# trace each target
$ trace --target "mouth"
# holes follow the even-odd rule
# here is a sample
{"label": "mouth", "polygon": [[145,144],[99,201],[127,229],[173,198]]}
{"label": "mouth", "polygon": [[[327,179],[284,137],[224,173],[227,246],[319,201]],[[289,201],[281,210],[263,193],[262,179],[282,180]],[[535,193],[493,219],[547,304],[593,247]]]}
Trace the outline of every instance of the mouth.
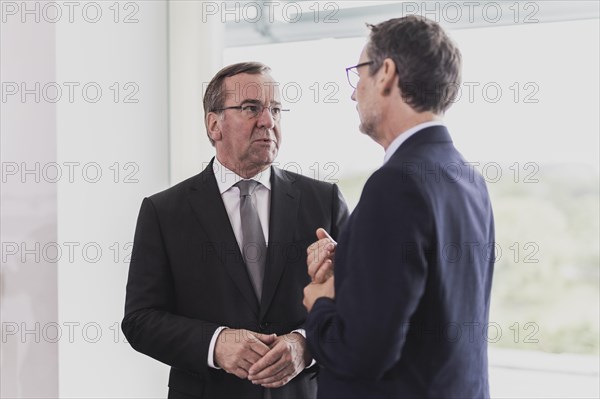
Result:
{"label": "mouth", "polygon": [[264,139],[258,139],[253,141],[253,143],[255,143],[263,145],[269,145],[272,143],[276,145],[277,144],[276,141],[271,139],[266,138]]}

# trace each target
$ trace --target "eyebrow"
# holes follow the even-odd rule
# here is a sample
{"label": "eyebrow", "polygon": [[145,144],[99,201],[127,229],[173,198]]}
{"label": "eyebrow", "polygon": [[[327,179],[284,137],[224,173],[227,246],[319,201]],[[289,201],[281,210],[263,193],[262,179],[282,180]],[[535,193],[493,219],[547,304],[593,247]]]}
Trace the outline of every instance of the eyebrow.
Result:
{"label": "eyebrow", "polygon": [[[242,103],[239,104],[249,104],[247,103],[254,104],[261,104],[262,106],[262,102],[256,99],[246,99],[240,102]],[[274,100],[270,102],[270,105],[272,106],[274,105],[279,106],[283,105],[278,101],[274,101]]]}

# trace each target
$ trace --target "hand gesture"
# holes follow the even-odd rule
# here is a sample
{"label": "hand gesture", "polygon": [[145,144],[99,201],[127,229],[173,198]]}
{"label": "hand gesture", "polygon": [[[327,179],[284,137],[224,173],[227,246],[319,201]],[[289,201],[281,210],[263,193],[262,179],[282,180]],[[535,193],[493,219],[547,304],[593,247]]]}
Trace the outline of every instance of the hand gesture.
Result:
{"label": "hand gesture", "polygon": [[332,276],[322,283],[311,283],[304,288],[304,295],[303,304],[309,313],[310,312],[316,300],[321,297],[327,297],[333,299],[335,298],[334,276]]}
{"label": "hand gesture", "polygon": [[333,260],[335,251],[337,244],[323,228],[319,228],[316,232],[318,240],[312,244],[307,249],[307,259],[308,273],[314,283],[323,283],[330,277],[333,275]]}

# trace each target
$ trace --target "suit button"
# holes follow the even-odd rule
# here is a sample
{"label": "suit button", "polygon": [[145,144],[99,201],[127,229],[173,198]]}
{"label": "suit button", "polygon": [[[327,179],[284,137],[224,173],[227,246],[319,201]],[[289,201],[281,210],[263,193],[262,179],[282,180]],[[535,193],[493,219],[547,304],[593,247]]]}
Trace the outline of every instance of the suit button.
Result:
{"label": "suit button", "polygon": [[268,322],[264,322],[260,323],[259,327],[260,331],[264,331],[268,328],[269,324]]}

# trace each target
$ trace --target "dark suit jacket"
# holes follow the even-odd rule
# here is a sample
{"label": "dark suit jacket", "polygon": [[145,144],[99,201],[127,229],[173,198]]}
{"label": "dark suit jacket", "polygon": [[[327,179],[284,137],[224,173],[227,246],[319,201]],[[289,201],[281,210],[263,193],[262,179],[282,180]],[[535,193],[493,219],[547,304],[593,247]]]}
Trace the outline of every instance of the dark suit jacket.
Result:
{"label": "dark suit jacket", "polygon": [[[133,348],[171,366],[169,387],[179,393],[208,398],[262,398],[262,388],[225,372],[207,367],[209,344],[215,330],[220,326],[281,335],[303,326],[307,312],[302,304],[303,288],[309,281],[306,264],[306,247],[316,239],[315,230],[322,225],[336,235],[347,216],[347,208],[337,186],[273,168],[271,178],[271,195],[269,241],[262,300],[259,304],[246,271],[243,259],[217,186],[211,163],[203,172],[143,201],[137,224],[127,286],[127,293],[122,330]],[[271,390],[272,397],[313,397],[316,384],[313,371],[305,370],[284,387]]]}
{"label": "dark suit jacket", "polygon": [[491,205],[483,178],[469,166],[455,148],[445,127],[435,126],[424,129],[405,141],[386,164],[374,173],[365,184],[360,200],[341,235],[335,261],[335,300],[323,298],[317,300],[306,322],[308,343],[313,355],[322,368],[319,377],[318,398],[447,398],[488,397],[487,350],[486,332],[494,258],[494,227]]}

